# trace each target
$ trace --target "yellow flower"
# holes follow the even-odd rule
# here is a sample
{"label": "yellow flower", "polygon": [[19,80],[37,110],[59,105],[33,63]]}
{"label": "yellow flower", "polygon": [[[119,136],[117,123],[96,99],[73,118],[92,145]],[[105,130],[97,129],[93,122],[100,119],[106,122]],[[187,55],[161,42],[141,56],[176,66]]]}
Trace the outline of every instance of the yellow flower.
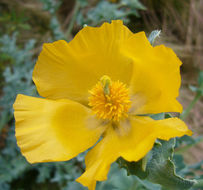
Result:
{"label": "yellow flower", "polygon": [[[161,120],[154,120],[147,116],[142,115],[166,112],[182,112],[182,107],[176,99],[179,93],[180,81],[180,69],[181,62],[172,50],[163,45],[152,47],[148,41],[144,32],[133,33],[118,20],[111,23],[105,23],[100,27],[86,27],[81,30],[70,43],[62,40],[45,44],[34,69],[33,79],[42,98],[29,97],[24,95],[18,95],[14,105],[16,124],[16,138],[22,153],[30,163],[61,161],[69,160],[91,147],[95,145],[88,153],[86,157],[86,172],[76,180],[91,190],[95,190],[96,182],[106,180],[110,166],[117,158],[122,157],[128,161],[137,161],[144,157],[152,148],[156,139],[168,140],[174,137],[193,134],[179,118],[173,118]],[[97,143],[101,136],[101,140]]]}

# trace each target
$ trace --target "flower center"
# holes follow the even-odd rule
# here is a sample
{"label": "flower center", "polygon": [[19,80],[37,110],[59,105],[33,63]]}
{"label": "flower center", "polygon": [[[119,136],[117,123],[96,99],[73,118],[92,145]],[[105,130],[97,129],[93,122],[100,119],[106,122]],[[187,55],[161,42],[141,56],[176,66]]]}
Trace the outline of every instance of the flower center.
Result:
{"label": "flower center", "polygon": [[109,120],[118,122],[119,120],[123,118],[128,117],[127,113],[130,107],[131,103],[129,96],[129,90],[126,86],[126,85],[121,82],[117,81],[113,82],[111,80],[108,76],[104,75],[100,80],[95,86],[92,90],[89,91],[91,95],[89,98],[89,104],[92,108],[93,113],[100,119]]}

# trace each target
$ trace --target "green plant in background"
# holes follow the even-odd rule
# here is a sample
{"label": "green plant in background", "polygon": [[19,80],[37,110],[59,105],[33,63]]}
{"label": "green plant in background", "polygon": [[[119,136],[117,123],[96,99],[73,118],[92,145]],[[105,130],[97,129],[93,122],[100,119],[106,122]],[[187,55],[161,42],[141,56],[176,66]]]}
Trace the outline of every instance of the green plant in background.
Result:
{"label": "green plant in background", "polygon": [[[114,4],[114,1],[100,0],[102,1],[98,1],[97,5],[86,12],[82,10],[78,13],[77,18],[77,22],[80,26],[85,24],[89,25],[94,26],[98,25],[98,23],[102,23],[105,21],[109,21],[119,19],[123,20],[126,24],[130,21],[128,17],[133,15],[137,17],[139,17],[140,16],[138,10],[146,10],[146,9],[142,3],[138,0],[124,0],[116,1]],[[89,3],[85,0],[81,0],[77,1],[81,4],[81,9],[88,7]]]}
{"label": "green plant in background", "polygon": [[[36,40],[32,39],[23,45],[18,43],[18,39],[22,38],[21,34],[17,32],[12,32],[24,29],[29,29],[28,19],[24,19],[23,16],[9,15],[5,13],[0,17],[2,22],[9,22],[11,27],[5,27],[0,33],[0,64],[3,72],[2,74],[3,80],[1,80],[2,92],[0,100],[0,107],[1,111],[0,116],[0,138],[1,146],[0,167],[0,189],[40,189],[44,190],[48,189],[81,190],[85,188],[73,181],[84,171],[84,154],[69,162],[37,164],[33,165],[28,164],[21,155],[17,147],[14,132],[13,114],[11,109],[17,93],[21,93],[29,95],[36,95],[36,91],[31,79],[32,75],[32,70],[35,63],[35,58],[32,50],[35,48]],[[146,158],[141,161],[130,163],[120,159],[113,166],[109,174],[108,180],[98,184],[97,190],[148,190],[185,189],[189,188],[193,190],[203,189],[203,175],[199,174],[203,171],[202,167],[203,161],[192,165],[188,165],[184,163],[182,153],[202,141],[202,137],[195,138],[189,137],[176,138],[176,147],[173,141],[165,142],[157,141],[156,145]],[[138,0],[121,0],[116,2],[108,1],[99,1],[93,8],[89,8],[88,11],[83,11],[89,6],[86,0],[80,0],[75,9],[75,13],[67,30],[63,31],[57,15],[57,11],[62,1],[57,2],[50,0],[40,0],[43,4],[44,9],[50,13],[51,17],[50,21],[51,41],[59,39],[70,39],[70,35],[73,31],[74,24],[82,27],[85,24],[96,26],[102,23],[101,22],[113,19],[121,19],[128,23],[130,22],[129,15],[139,16],[138,10],[144,10],[145,8]],[[194,105],[202,96],[203,76],[201,71],[200,73],[197,87],[191,86],[191,90],[197,93],[189,106],[181,116],[181,118],[185,119]],[[164,117],[172,117],[168,114],[159,114],[154,119],[160,119]],[[153,42],[158,33],[154,33],[155,35],[148,41]],[[184,178],[197,179],[197,184],[192,181]],[[174,163],[176,167],[176,175],[174,172]],[[167,189],[163,184],[169,184]],[[10,35],[4,35],[5,32]]]}
{"label": "green plant in background", "polygon": [[197,102],[203,95],[203,71],[200,71],[199,74],[198,81],[198,85],[197,87],[193,86],[190,86],[190,89],[197,94],[195,96],[194,98],[186,110],[182,113],[181,118],[181,119],[185,119],[188,115],[193,107]]}
{"label": "green plant in background", "polygon": [[[6,124],[9,123],[8,133],[6,131],[6,138],[1,140],[5,142],[5,147],[1,150],[0,165],[0,189],[6,190],[15,188],[17,181],[22,181],[22,183],[18,184],[19,188],[22,186],[22,188],[29,189],[32,184],[36,188],[38,183],[46,183],[48,189],[51,189],[50,183],[54,183],[58,184],[52,187],[54,189],[70,186],[69,185],[69,181],[71,181],[80,175],[81,171],[80,167],[76,165],[83,159],[80,157],[70,162],[53,163],[43,164],[39,164],[32,166],[26,162],[24,158],[21,155],[16,143],[14,128],[14,124],[11,119],[13,118],[12,105],[17,93],[21,92],[28,95],[36,95],[35,87],[32,82],[32,71],[35,61],[33,58],[33,54],[31,50],[34,48],[35,40],[28,41],[22,49],[17,46],[16,41],[19,34],[15,33],[10,37],[7,35],[5,35],[0,38],[1,47],[0,49],[1,55],[3,55],[10,61],[10,65],[6,67],[3,74],[4,78],[4,82],[3,95],[0,100],[1,109],[3,110],[0,115],[0,124],[1,134],[3,134],[2,129],[6,128]],[[23,180],[24,177],[25,179],[27,174],[31,175],[31,179],[32,183],[30,184],[30,182],[26,184]]]}
{"label": "green plant in background", "polygon": [[12,110],[12,102],[15,98],[17,93],[21,91],[26,94],[33,94],[35,89],[35,88],[32,84],[32,68],[34,64],[34,59],[33,61],[31,50],[32,50],[34,46],[35,40],[31,40],[27,42],[23,49],[19,49],[16,43],[18,33],[14,33],[11,38],[7,35],[3,35],[0,39],[1,46],[0,48],[1,56],[1,60],[9,62],[9,66],[7,66],[4,70],[3,74],[4,78],[3,91],[3,95],[0,100],[0,104],[3,110],[1,113],[0,131],[4,125],[13,117]]}
{"label": "green plant in background", "polygon": [[[19,49],[16,44],[18,34],[15,33],[10,37],[6,35],[1,36],[0,41],[1,45],[0,50],[1,53],[4,57],[3,61],[8,61],[11,63],[5,69],[3,73],[4,78],[3,91],[3,95],[0,100],[1,109],[2,109],[0,116],[0,131],[2,132],[3,127],[5,127],[7,123],[9,123],[13,117],[12,110],[12,102],[15,98],[16,95],[19,90],[26,94],[32,94],[35,90],[31,77],[33,64],[34,64],[34,60],[32,58],[32,54],[30,51],[34,46],[34,40],[30,40],[23,49]],[[0,166],[0,189],[9,189],[9,182],[11,182],[19,176],[25,171],[28,166],[24,159],[19,154],[18,148],[16,146],[16,142],[14,134],[14,128],[15,127],[11,126],[8,133],[6,133],[6,139],[2,139],[2,141],[5,141],[5,148],[1,149]]]}
{"label": "green plant in background", "polygon": [[[1,140],[4,145],[3,149],[1,150],[0,165],[0,189],[14,189],[23,188],[28,189],[32,188],[49,189],[59,189],[69,186],[69,182],[72,181],[81,174],[81,168],[76,166],[81,158],[76,159],[71,162],[52,163],[43,165],[39,164],[32,166],[26,162],[24,158],[22,157],[16,144],[14,128],[12,105],[17,94],[21,92],[21,93],[29,95],[36,95],[36,90],[32,80],[32,71],[36,60],[33,57],[33,51],[35,44],[34,38],[29,41],[21,49],[17,44],[17,39],[20,38],[20,34],[16,32],[12,36],[4,35],[0,37],[0,55],[1,64],[7,62],[7,65],[4,70],[3,75],[4,80],[3,80],[1,85],[3,86],[2,93],[0,100],[0,106],[1,110],[0,117],[0,124]],[[55,39],[59,38],[60,32],[59,25],[51,26]],[[47,1],[45,5],[53,15],[53,20],[56,20],[53,10],[48,8],[52,7],[49,3],[53,1]],[[31,176],[31,182],[26,183],[23,178],[26,178],[27,174]],[[43,187],[37,184],[46,184],[46,188]],[[48,185],[53,183],[57,185]],[[9,127],[5,126],[9,123]],[[78,187],[77,184],[75,190]]]}
{"label": "green plant in background", "polygon": [[30,30],[30,26],[27,22],[26,23],[27,19],[24,14],[23,12],[19,15],[16,14],[15,10],[11,10],[11,13],[6,13],[8,12],[2,11],[0,14],[0,22],[1,22],[3,27],[0,28],[0,32],[1,34],[5,31],[7,31],[8,34],[11,34],[17,30]]}
{"label": "green plant in background", "polygon": [[62,32],[60,24],[56,14],[56,12],[58,9],[61,3],[61,1],[49,0],[40,0],[43,4],[43,9],[44,11],[48,11],[49,12],[51,17],[50,22],[50,30],[52,33],[52,40],[57,40],[66,38],[64,36],[64,33]]}

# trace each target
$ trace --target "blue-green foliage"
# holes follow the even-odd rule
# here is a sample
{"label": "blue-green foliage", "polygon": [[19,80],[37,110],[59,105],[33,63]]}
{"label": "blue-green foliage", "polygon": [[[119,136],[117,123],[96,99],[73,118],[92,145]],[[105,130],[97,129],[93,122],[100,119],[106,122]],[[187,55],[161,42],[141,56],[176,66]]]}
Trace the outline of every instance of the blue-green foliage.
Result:
{"label": "blue-green foliage", "polygon": [[128,20],[124,17],[127,15],[125,15],[126,13],[121,10],[117,9],[118,5],[116,4],[111,3],[107,1],[103,1],[99,2],[97,7],[89,10],[86,16],[86,18],[82,15],[79,14],[79,19],[81,19],[82,20],[78,20],[79,24],[86,24],[95,25],[99,22],[109,21],[110,22],[112,20],[125,18],[125,20]]}
{"label": "blue-green foliage", "polygon": [[0,45],[1,43],[0,50],[1,53],[4,57],[4,61],[6,61],[10,64],[5,69],[3,73],[4,79],[3,91],[3,95],[0,100],[0,104],[3,110],[0,115],[1,119],[0,126],[0,131],[2,128],[8,121],[12,116],[12,105],[14,101],[17,94],[20,93],[30,95],[34,94],[35,90],[35,88],[32,82],[32,70],[34,65],[34,61],[32,57],[32,53],[31,50],[32,50],[34,46],[35,40],[32,40],[28,41],[22,49],[19,49],[19,48],[16,43],[18,33],[14,33],[10,38],[8,35],[3,35],[0,39]]}
{"label": "blue-green foliage", "polygon": [[64,37],[64,33],[62,32],[60,24],[56,14],[56,12],[58,9],[61,3],[61,1],[49,0],[40,0],[43,4],[43,9],[44,11],[48,11],[49,12],[51,16],[50,23],[49,28],[50,26],[50,30],[52,33],[52,37],[53,39],[51,40],[57,40],[66,38]]}
{"label": "blue-green foliage", "polygon": [[[93,26],[103,22],[105,21],[109,21],[119,19],[123,20],[126,24],[130,21],[128,17],[128,16],[133,15],[137,17],[139,17],[140,16],[138,10],[145,10],[146,8],[142,5],[140,1],[136,0],[123,0],[116,2],[118,3],[113,3],[109,0],[110,1],[104,0],[102,0],[98,2],[97,6],[90,9],[87,13],[82,11],[79,12],[77,17],[77,21],[79,25],[83,25],[85,24]],[[88,5],[87,1],[83,0],[80,0],[81,6],[83,8],[88,6]]]}
{"label": "blue-green foliage", "polygon": [[[20,35],[16,31],[12,36],[4,35],[0,37],[0,48],[1,60],[8,63],[4,70],[3,74],[4,80],[2,84],[3,86],[3,94],[0,99],[0,105],[2,110],[0,116],[0,129],[2,130],[6,125],[9,121],[9,126],[8,133],[6,133],[6,139],[3,139],[5,146],[1,151],[0,162],[0,188],[5,190],[9,189],[13,189],[12,186],[15,186],[16,181],[22,180],[20,187],[23,189],[30,189],[29,183],[25,186],[23,186],[24,182],[23,179],[27,175],[31,175],[33,179],[31,184],[35,187],[39,183],[44,183],[49,184],[56,183],[57,185],[52,189],[61,189],[69,186],[68,183],[76,179],[81,173],[81,168],[85,167],[76,159],[69,162],[52,163],[48,163],[31,165],[26,161],[20,152],[17,146],[15,136],[13,116],[13,111],[12,106],[15,100],[17,94],[24,94],[33,96],[36,96],[36,90],[34,85],[32,81],[32,72],[36,60],[35,59],[33,53],[35,43],[34,39],[29,40],[24,46],[20,48],[17,44],[17,40]],[[79,167],[76,166],[77,164],[81,166]]]}
{"label": "blue-green foliage", "polygon": [[[197,181],[193,180],[185,179],[183,178],[189,174],[187,173],[181,173],[182,169],[185,169],[185,166],[180,156],[178,157],[176,155],[176,162],[173,161],[174,147],[175,146],[174,139],[169,140],[171,141],[159,141],[159,143],[155,143],[154,147],[148,154],[145,158],[137,162],[128,162],[121,158],[119,158],[117,162],[118,162],[119,166],[126,169],[128,175],[134,175],[142,179],[142,182],[145,183],[152,184],[150,183],[160,184],[159,188],[163,190],[167,189],[170,190],[178,190],[185,189],[183,190],[189,189],[195,185]],[[176,172],[175,163],[176,163],[178,158],[179,158],[178,163],[176,164],[181,164],[182,166],[178,171],[179,173]],[[146,167],[143,167],[143,164],[146,164]],[[188,170],[188,172],[193,172],[190,170]]]}

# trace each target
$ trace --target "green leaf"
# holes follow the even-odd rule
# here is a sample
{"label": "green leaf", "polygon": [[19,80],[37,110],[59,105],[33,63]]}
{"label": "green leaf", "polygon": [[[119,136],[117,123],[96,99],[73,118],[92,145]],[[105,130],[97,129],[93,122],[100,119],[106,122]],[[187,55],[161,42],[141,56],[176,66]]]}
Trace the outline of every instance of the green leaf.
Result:
{"label": "green leaf", "polygon": [[160,36],[161,30],[155,30],[151,32],[148,38],[148,39],[151,44],[152,45],[153,45],[156,38]]}
{"label": "green leaf", "polygon": [[[177,175],[175,171],[175,165],[172,160],[173,158],[173,154],[175,143],[175,139],[171,139],[170,141],[159,141],[162,143],[155,143],[155,145],[151,152],[143,159],[137,162],[128,162],[124,159],[120,158],[117,162],[120,166],[121,167],[126,169],[128,175],[135,175],[139,177],[141,179],[146,179],[151,182],[161,185],[163,189],[172,190],[180,190],[184,189],[185,190],[190,188],[195,184],[195,180],[191,180],[185,179],[180,176]],[[143,167],[143,162],[145,161],[147,160],[146,171]]]}
{"label": "green leaf", "polygon": [[173,162],[169,159],[161,163],[153,163],[153,169],[151,169],[151,171],[148,177],[150,181],[161,185],[167,189],[181,190],[182,189],[188,189],[194,185],[192,184],[196,183],[192,180],[187,180],[175,174],[175,166]]}
{"label": "green leaf", "polygon": [[198,88],[194,86],[190,85],[189,88],[192,92],[197,92],[198,90]]}
{"label": "green leaf", "polygon": [[194,185],[195,181],[182,178],[175,173],[175,166],[172,160],[173,155],[173,151],[175,144],[174,138],[169,141],[162,141],[162,145],[156,145],[153,150],[151,160],[150,158],[149,163],[147,166],[148,177],[147,179],[152,182],[155,183],[162,185],[165,189],[174,190],[180,190],[184,189],[185,190],[190,188]]}
{"label": "green leaf", "polygon": [[164,119],[165,115],[165,113],[158,113],[160,114],[156,114],[150,115],[151,118],[155,120],[160,120]]}
{"label": "green leaf", "polygon": [[110,170],[108,177],[108,178],[106,181],[100,182],[97,183],[97,190],[161,190],[161,189],[160,185],[157,185],[145,180],[140,180],[137,176],[133,175],[129,176],[126,175],[126,170],[122,168],[121,170],[118,166],[118,164],[113,163]]}
{"label": "green leaf", "polygon": [[146,179],[147,175],[148,175],[146,171],[145,173],[145,169],[144,171],[142,166],[143,164],[143,160],[141,160],[137,162],[128,162],[122,158],[119,158],[117,161],[117,162],[121,168],[122,168],[126,169],[127,173],[127,175],[135,175],[139,177],[141,179]]}
{"label": "green leaf", "polygon": [[136,178],[139,183],[143,185],[141,186],[143,186],[148,190],[161,190],[161,186],[157,184],[154,184],[146,180],[140,180],[138,177]]}
{"label": "green leaf", "polygon": [[134,8],[140,10],[146,10],[146,8],[140,1],[136,0],[122,0],[121,3],[122,5],[126,5],[130,7],[130,8]]}

